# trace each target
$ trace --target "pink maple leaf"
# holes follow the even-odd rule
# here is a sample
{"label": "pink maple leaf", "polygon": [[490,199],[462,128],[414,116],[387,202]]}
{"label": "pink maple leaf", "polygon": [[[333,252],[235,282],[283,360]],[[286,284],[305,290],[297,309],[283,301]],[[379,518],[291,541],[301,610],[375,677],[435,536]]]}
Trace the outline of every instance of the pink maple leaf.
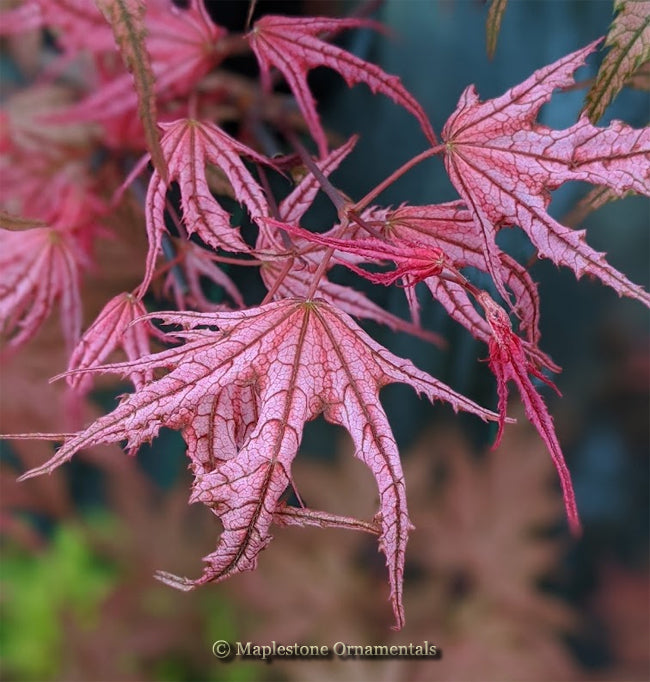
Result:
{"label": "pink maple leaf", "polygon": [[0,15],[0,35],[11,35],[48,27],[55,31],[57,44],[67,55],[71,55],[84,48],[93,52],[114,50],[113,34],[94,3],[83,0],[24,0],[22,4],[13,10],[4,12]]}
{"label": "pink maple leaf", "polygon": [[[145,322],[134,324],[137,319],[147,314],[145,306],[131,294],[123,293],[114,297],[106,304],[93,323],[85,332],[71,355],[67,370],[77,370],[67,375],[68,384],[80,392],[87,392],[91,385],[91,377],[80,370],[98,367],[118,346],[123,348],[129,360],[136,360],[150,353],[149,340],[150,334],[149,325]],[[132,372],[129,377],[137,390],[154,377],[150,370]]]}
{"label": "pink maple leaf", "polygon": [[[145,24],[147,32],[145,42],[155,80],[155,92],[159,100],[165,100],[178,95],[188,93],[205,74],[226,55],[218,47],[221,40],[226,34],[226,30],[212,22],[201,0],[193,0],[186,9],[178,8],[166,0],[149,0],[146,4]],[[121,67],[117,72],[105,73],[104,62],[98,61],[98,69],[104,82],[83,100],[60,114],[60,120],[68,122],[89,120],[96,121],[106,121],[130,111],[134,113],[138,102],[132,76]],[[85,38],[81,38],[81,47],[89,46],[94,53],[112,52],[116,49],[112,31],[95,6],[83,0],[76,0],[83,8],[84,19],[89,25]],[[62,0],[41,0],[46,7],[53,6],[44,16],[46,23],[63,21],[64,41],[67,29],[72,29],[72,36],[83,34],[84,23],[67,16],[66,12],[61,13],[55,7]],[[89,22],[98,20],[100,25],[96,27]]]}
{"label": "pink maple leaf", "polygon": [[[417,242],[443,251],[448,261],[458,270],[469,267],[489,272],[488,260],[482,246],[481,236],[477,233],[471,214],[460,200],[440,204],[417,206],[404,205],[393,210],[368,208],[362,217],[388,237]],[[505,253],[498,251],[499,273],[502,280],[515,297],[513,310],[520,320],[520,327],[528,339],[522,342],[526,350],[539,364],[553,371],[559,371],[559,367],[537,347],[540,339],[539,324],[539,299],[536,286],[526,269]],[[459,282],[444,277],[428,277],[425,282],[433,297],[443,305],[451,317],[465,327],[476,338],[488,344],[491,335],[489,326],[473,305],[466,288]]]}
{"label": "pink maple leaf", "polygon": [[349,87],[358,83],[366,83],[374,93],[381,92],[406,109],[416,117],[428,139],[435,145],[435,135],[428,119],[418,102],[404,87],[398,77],[389,75],[375,65],[357,57],[339,47],[330,44],[319,38],[319,34],[335,34],[346,28],[371,27],[376,28],[380,25],[371,21],[359,19],[335,19],[323,17],[301,18],[268,15],[256,22],[252,30],[247,36],[260,65],[262,84],[265,89],[271,90],[270,69],[273,65],[282,73],[290,87],[304,116],[310,131],[317,143],[321,158],[327,154],[327,142],[316,109],[315,102],[307,83],[307,74],[312,68],[326,66],[335,70],[342,75]]}
{"label": "pink maple leaf", "polygon": [[356,273],[374,283],[389,286],[402,279],[405,286],[412,286],[429,277],[440,274],[444,267],[445,257],[441,249],[410,242],[394,243],[375,238],[345,240],[312,233],[293,225],[271,219],[265,219],[268,224],[311,242],[357,256],[365,260],[373,262],[392,259],[397,269],[387,273],[375,273],[367,271],[342,258],[341,263]]}
{"label": "pink maple leaf", "polygon": [[500,417],[499,429],[494,447],[498,446],[502,435],[507,407],[508,390],[507,383],[512,380],[518,389],[524,405],[527,418],[535,427],[548,448],[559,475],[570,528],[576,535],[580,534],[580,523],[571,479],[553,424],[552,418],[542,398],[531,382],[529,374],[543,381],[559,393],[555,385],[543,375],[531,360],[519,337],[513,333],[508,315],[487,293],[481,292],[477,298],[484,310],[492,334],[489,343],[489,365],[497,380],[497,388]]}
{"label": "pink maple leaf", "polygon": [[35,196],[31,206],[26,196],[24,207],[29,214],[31,208],[39,215],[41,226],[19,231],[0,229],[0,333],[9,349],[15,349],[34,336],[43,322],[53,310],[55,303],[59,302],[62,327],[68,348],[72,349],[79,339],[81,328],[80,274],[82,269],[90,267],[92,250],[95,238],[102,230],[96,219],[105,209],[105,203],[85,187],[76,187],[69,178],[59,174],[52,184],[53,190],[61,192],[40,202]]}
{"label": "pink maple leaf", "polygon": [[619,196],[630,190],[650,194],[650,128],[636,130],[618,121],[605,128],[597,128],[584,116],[569,129],[556,131],[534,122],[541,105],[549,100],[554,89],[572,85],[574,72],[597,45],[597,41],[541,69],[497,99],[481,103],[472,85],[461,96],[458,107],[446,123],[442,135],[446,146],[445,164],[452,182],[467,204],[481,236],[491,275],[502,296],[507,297],[495,235],[502,226],[519,225],[537,248],[540,256],[550,258],[555,264],[570,267],[578,277],[586,273],[598,278],[621,295],[633,297],[650,306],[650,295],[608,264],[603,254],[595,251],[585,243],[585,231],[576,231],[562,225],[548,215],[549,192],[567,181],[578,180],[609,187]]}
{"label": "pink maple leaf", "polygon": [[2,275],[0,282],[0,332],[7,341],[7,349],[14,349],[26,342],[35,335],[43,321],[50,315],[56,302],[60,301],[61,321],[64,335],[69,346],[73,346],[79,337],[81,324],[81,303],[79,291],[79,265],[86,261],[80,250],[78,241],[71,232],[50,227],[38,227],[23,231],[0,230],[0,268]]}
{"label": "pink maple leaf", "polygon": [[49,462],[27,473],[24,478],[51,471],[86,446],[125,440],[130,451],[155,436],[162,426],[183,430],[196,475],[192,499],[209,505],[225,526],[216,551],[205,558],[207,565],[198,581],[161,574],[161,580],[185,590],[255,568],[258,555],[271,539],[269,530],[285,489],[292,484],[291,466],[300,444],[304,423],[322,413],[328,421],[345,427],[354,441],[357,456],[369,466],[379,486],[379,544],[387,559],[392,602],[397,627],[403,626],[402,581],[407,536],[411,526],[407,511],[404,482],[397,447],[379,398],[379,390],[388,383],[404,382],[432,400],[439,399],[489,420],[497,416],[383,348],[364,332],[346,314],[322,301],[287,300],[247,310],[227,313],[170,313],[156,314],[164,323],[180,325],[184,330],[174,334],[186,341],[185,345],[129,362],[107,365],[97,371],[123,373],[168,368],[168,375],[150,382],[123,399],[116,409],[69,439]]}
{"label": "pink maple leaf", "polygon": [[246,206],[253,219],[268,215],[268,205],[263,191],[244,164],[240,156],[246,156],[260,163],[270,164],[269,160],[231,137],[214,124],[190,119],[182,119],[169,123],[159,123],[164,132],[160,143],[168,168],[167,182],[155,169],[149,184],[146,201],[146,218],[149,247],[145,278],[141,288],[143,294],[152,277],[165,226],[166,195],[169,182],[177,181],[180,189],[184,224],[189,234],[197,233],[209,246],[237,252],[249,251],[249,247],[243,240],[238,229],[230,225],[230,215],[218,202],[211,193],[206,176],[206,165],[211,162],[221,168],[231,185],[238,201]]}
{"label": "pink maple leaf", "polygon": [[[488,261],[484,251],[481,236],[477,233],[472,216],[462,201],[453,201],[448,203],[418,206],[405,205],[380,213],[382,233],[389,237],[419,243],[442,250],[449,261],[458,269],[472,267],[485,272],[489,271]],[[539,340],[539,301],[536,286],[525,269],[505,253],[498,253],[499,263],[499,276],[515,297],[514,311],[521,321],[521,326],[531,342],[536,344]],[[433,296],[443,304],[451,316],[465,326],[479,339],[486,340],[485,331],[489,333],[482,318],[475,311],[464,290],[452,281],[432,277],[425,282]],[[369,213],[371,225],[377,219]]]}

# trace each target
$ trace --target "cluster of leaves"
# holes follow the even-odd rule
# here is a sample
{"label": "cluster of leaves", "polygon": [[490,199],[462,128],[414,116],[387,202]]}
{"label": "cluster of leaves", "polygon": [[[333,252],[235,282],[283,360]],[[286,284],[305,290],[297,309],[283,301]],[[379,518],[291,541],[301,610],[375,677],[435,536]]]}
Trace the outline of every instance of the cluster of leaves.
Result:
{"label": "cluster of leaves", "polygon": [[[529,271],[498,247],[499,230],[517,224],[528,236],[540,257],[596,278],[620,294],[650,305],[650,296],[586,244],[584,232],[560,224],[547,213],[550,191],[569,181],[583,181],[612,196],[650,192],[650,129],[634,129],[619,121],[598,128],[585,114],[566,130],[552,130],[535,122],[538,112],[555,89],[572,87],[574,73],[597,47],[599,40],[541,69],[497,99],[481,102],[473,86],[466,88],[438,138],[421,106],[398,78],[329,42],[342,29],[379,26],[368,19],[261,17],[245,34],[232,34],[212,21],[200,0],[178,6],[166,1],[112,0],[27,0],[2,16],[2,31],[16,36],[48,27],[62,54],[46,68],[60,77],[74,61],[82,72],[81,97],[47,99],[36,85],[32,93],[41,106],[27,116],[18,96],[3,113],[0,257],[0,327],[7,362],[35,335],[58,302],[69,349],[67,383],[77,396],[86,395],[98,373],[128,376],[135,388],[115,409],[76,433],[35,434],[64,442],[54,457],[22,478],[50,472],[84,448],[123,441],[132,453],[166,427],[182,432],[194,478],[191,500],[207,504],[225,528],[215,551],[206,557],[203,575],[194,581],[159,572],[161,581],[184,590],[254,568],[275,524],[351,528],[375,534],[386,557],[396,628],[403,626],[402,581],[410,521],[400,457],[378,393],[388,383],[403,382],[428,397],[499,423],[499,440],[505,424],[509,381],[516,385],[529,418],[546,444],[560,476],[569,523],[576,533],[580,525],[571,483],[549,411],[533,381],[558,368],[540,348],[538,293]],[[353,151],[354,138],[332,150],[307,81],[308,72],[321,65],[337,71],[350,86],[361,82],[405,108],[421,126],[427,148],[356,202],[330,183],[329,176]],[[420,281],[453,318],[487,346],[497,385],[499,414],[486,409],[378,344],[352,318],[370,319],[435,342],[439,337],[421,326],[415,287]],[[379,491],[379,510],[370,522],[285,503],[286,492],[297,489],[291,473],[305,423],[319,415],[350,432],[357,456],[373,472]],[[149,248],[140,285],[111,298],[81,336],[81,274],[92,269],[95,245],[108,234],[105,221],[124,199],[127,186],[137,195],[144,172],[148,173],[142,205]],[[460,199],[445,204],[386,206],[375,203],[383,190],[422,160],[440,155]],[[412,316],[409,322],[389,314],[360,292],[327,279],[337,263],[378,285],[403,286]],[[250,306],[219,263],[257,267],[268,294],[256,305]],[[322,234],[300,225],[320,190],[332,200],[339,219]],[[225,58],[252,51],[260,67],[260,83],[233,77],[218,67]],[[143,300],[163,276],[179,310],[147,314]],[[112,196],[104,194],[93,173],[100,144],[118,177]],[[269,174],[302,175],[284,198],[272,193]],[[210,302],[201,289],[206,278],[226,291],[232,306]],[[255,229],[253,237],[227,210],[234,201],[244,207]],[[469,280],[472,270],[489,274],[494,289],[482,290]],[[272,92],[278,76],[287,82],[294,99]],[[127,353],[126,362],[102,364],[119,346]],[[318,151],[311,155],[297,133],[310,133]],[[173,347],[150,353],[154,338]],[[154,326],[153,317],[172,329],[165,335]],[[239,125],[236,137],[223,128],[232,120]]]}

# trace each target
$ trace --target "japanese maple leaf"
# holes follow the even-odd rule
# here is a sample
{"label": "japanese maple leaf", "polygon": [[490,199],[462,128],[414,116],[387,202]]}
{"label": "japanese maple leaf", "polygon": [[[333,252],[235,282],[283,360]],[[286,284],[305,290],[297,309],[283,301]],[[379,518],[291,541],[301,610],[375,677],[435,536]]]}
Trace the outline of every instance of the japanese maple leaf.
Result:
{"label": "japanese maple leaf", "polygon": [[595,128],[584,115],[570,128],[557,131],[535,123],[536,114],[555,88],[573,85],[572,74],[595,48],[596,42],[536,72],[528,79],[496,99],[481,103],[473,87],[468,87],[461,96],[458,107],[444,127],[445,163],[450,178],[467,205],[481,234],[491,274],[502,296],[508,296],[500,270],[499,252],[495,242],[496,231],[505,225],[520,225],[537,248],[540,256],[549,258],[556,264],[571,267],[578,277],[586,273],[598,278],[621,295],[633,297],[650,306],[650,295],[607,263],[604,256],[586,245],[584,231],[575,231],[560,224],[548,215],[549,192],[567,181],[578,180],[609,187],[619,196],[630,190],[645,194],[650,193],[650,128],[636,130],[620,122],[614,122],[607,128]]}
{"label": "japanese maple leaf", "polygon": [[[476,230],[472,216],[461,200],[438,204],[416,206],[404,205],[392,210],[373,211],[371,207],[367,213],[370,224],[376,224],[384,235],[391,239],[415,242],[441,250],[456,269],[471,267],[484,272],[489,272],[488,260],[484,252],[482,239]],[[539,340],[539,299],[536,286],[526,269],[506,254],[499,253],[499,275],[515,298],[514,309],[530,342],[536,344]],[[477,338],[487,341],[489,333],[483,319],[475,310],[464,289],[454,282],[447,279],[433,277],[427,279],[426,283],[433,296],[444,306],[452,317],[462,324]]]}
{"label": "japanese maple leaf", "polygon": [[513,381],[517,387],[524,405],[527,418],[534,425],[547,446],[559,475],[569,524],[575,534],[580,534],[580,524],[571,479],[553,424],[552,418],[542,398],[533,385],[529,375],[542,380],[557,391],[555,385],[544,376],[531,360],[518,336],[513,333],[508,315],[487,293],[481,291],[478,300],[485,312],[492,334],[489,343],[489,365],[497,380],[498,401],[500,414],[499,429],[494,447],[498,446],[502,436],[508,396],[507,382]]}
{"label": "japanese maple leaf", "polygon": [[[155,82],[154,86],[157,97],[164,100],[190,91],[202,77],[225,56],[217,47],[227,31],[213,23],[200,0],[194,0],[183,10],[167,0],[147,0],[145,23],[147,33],[145,41]],[[133,77],[121,68],[117,73],[113,73],[83,100],[61,114],[60,120],[70,122],[86,120],[102,121],[121,115],[128,111],[135,111],[139,98],[133,86]],[[112,32],[97,9],[93,6],[83,8],[90,17],[86,21],[98,16],[102,25],[87,32],[86,40],[92,42],[92,35],[99,35],[100,46],[112,53],[116,49]],[[55,6],[44,16],[47,22],[66,21],[62,27],[64,31],[75,21],[63,13],[59,13],[55,7],[63,0],[39,0],[46,6]],[[119,10],[123,14],[141,3],[121,0]],[[100,75],[104,66],[104,62],[99,62]],[[93,51],[103,56],[96,46]],[[82,0],[81,5],[93,5]]]}
{"label": "japanese maple leaf", "polygon": [[439,275],[444,267],[445,257],[441,249],[408,242],[397,244],[375,238],[345,240],[312,233],[291,224],[266,218],[267,223],[308,241],[358,256],[363,259],[373,262],[392,259],[397,269],[387,273],[376,273],[367,271],[348,261],[344,260],[339,261],[353,271],[372,282],[388,286],[402,279],[405,286],[411,286],[433,275]]}
{"label": "japanese maple leaf", "polygon": [[312,68],[325,66],[336,70],[345,80],[349,87],[358,83],[366,83],[374,93],[381,92],[406,109],[416,117],[428,139],[435,145],[435,135],[428,119],[418,102],[404,87],[398,77],[389,75],[375,65],[357,57],[339,47],[330,44],[319,38],[319,34],[333,35],[346,28],[379,27],[375,22],[359,19],[335,19],[323,17],[301,18],[268,15],[257,21],[247,37],[260,65],[262,85],[268,91],[271,87],[270,70],[273,65],[282,73],[290,87],[304,116],[310,131],[317,143],[321,158],[327,154],[327,141],[316,110],[315,102],[307,83],[307,74]]}
{"label": "japanese maple leaf", "polygon": [[[149,341],[150,333],[149,325],[145,322],[133,323],[147,313],[142,303],[129,293],[123,293],[114,297],[106,304],[93,323],[85,332],[71,355],[68,366],[68,370],[80,370],[99,366],[114,350],[121,346],[130,360],[136,360],[150,353]],[[87,374],[76,372],[67,376],[68,384],[80,392],[89,391],[91,384],[91,377]],[[151,370],[133,372],[129,376],[135,387],[139,388],[153,377]]]}
{"label": "japanese maple leaf", "polygon": [[180,190],[184,224],[189,234],[197,233],[204,242],[215,248],[221,248],[238,252],[249,251],[238,230],[230,224],[230,215],[211,194],[206,177],[206,165],[211,162],[221,168],[232,186],[237,200],[246,206],[253,219],[268,215],[268,205],[262,189],[246,167],[241,157],[246,156],[260,163],[270,164],[269,160],[231,137],[214,124],[190,119],[181,119],[174,122],[159,124],[164,132],[160,143],[168,168],[167,182],[156,169],[149,183],[146,200],[146,223],[150,247],[147,262],[145,278],[141,288],[144,293],[151,279],[165,226],[166,196],[169,182],[177,181]]}
{"label": "japanese maple leaf", "polygon": [[0,280],[0,333],[7,344],[7,349],[15,349],[35,335],[43,321],[50,315],[56,302],[60,302],[61,320],[65,338],[71,348],[79,338],[81,325],[80,274],[80,265],[87,263],[77,240],[71,232],[47,226],[21,231],[0,230],[0,269],[2,273]]}
{"label": "japanese maple leaf", "polygon": [[60,302],[61,324],[70,351],[79,339],[81,323],[80,276],[82,269],[89,267],[95,238],[102,230],[97,221],[98,216],[105,211],[105,204],[85,186],[76,187],[63,173],[52,181],[52,188],[59,191],[56,196],[47,198],[44,204],[34,202],[36,207],[25,202],[25,209],[35,208],[37,214],[42,213],[42,226],[16,231],[0,228],[0,335],[7,344],[7,349],[14,349],[32,338],[42,323],[52,311],[56,302]]}
{"label": "japanese maple leaf", "polygon": [[[397,447],[378,395],[381,387],[394,382],[407,383],[419,392],[490,420],[494,415],[380,346],[364,332],[346,314],[322,301],[286,300],[243,311],[224,313],[173,313],[157,315],[164,323],[180,325],[186,330],[174,334],[186,340],[185,345],[134,361],[105,366],[101,371],[127,373],[162,368],[170,370],[166,376],[150,382],[123,399],[117,408],[68,440],[48,463],[25,474],[25,478],[53,470],[81,449],[94,444],[126,440],[131,451],[157,434],[162,426],[184,430],[196,475],[192,499],[208,503],[225,527],[215,552],[204,559],[208,563],[201,578],[195,581],[161,575],[165,581],[187,590],[255,567],[259,553],[271,539],[269,530],[284,490],[292,484],[291,465],[299,447],[304,423],[322,413],[328,421],[343,426],[353,438],[357,456],[369,466],[379,486],[380,547],[386,556],[397,628],[405,622],[401,598],[404,557],[410,524],[406,503],[404,483]],[[212,331],[205,326],[217,326],[219,331]]]}
{"label": "japanese maple leaf", "polygon": [[[481,236],[477,233],[470,213],[460,200],[441,204],[418,206],[403,205],[393,210],[369,208],[362,215],[367,222],[389,238],[414,241],[443,251],[448,261],[458,270],[469,267],[485,272],[489,271],[488,261],[483,249]],[[559,367],[538,347],[540,338],[539,325],[539,298],[536,285],[526,270],[507,254],[499,252],[499,274],[514,297],[513,311],[520,320],[520,328],[527,338],[522,341],[526,350],[538,364],[552,371],[559,371]],[[476,338],[488,344],[491,337],[491,331],[485,319],[479,314],[462,283],[451,278],[428,276],[424,281],[434,298],[442,304],[452,318],[464,326]],[[416,311],[406,289],[407,296],[414,320],[417,320]]]}

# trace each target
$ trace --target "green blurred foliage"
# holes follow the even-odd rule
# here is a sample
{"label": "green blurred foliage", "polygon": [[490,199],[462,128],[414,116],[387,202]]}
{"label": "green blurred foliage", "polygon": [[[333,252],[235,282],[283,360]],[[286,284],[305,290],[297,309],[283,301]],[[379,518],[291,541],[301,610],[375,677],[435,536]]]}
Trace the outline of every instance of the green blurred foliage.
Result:
{"label": "green blurred foliage", "polygon": [[[2,663],[2,679],[14,682],[43,682],[68,679],[72,669],[76,679],[97,679],[152,680],[159,682],[247,682],[260,679],[260,665],[238,662],[224,663],[212,657],[211,649],[214,639],[236,640],[241,637],[236,626],[235,610],[223,597],[223,592],[203,593],[195,617],[188,618],[188,612],[179,611],[177,599],[189,598],[151,579],[149,587],[143,590],[137,568],[127,543],[118,543],[127,552],[116,554],[115,538],[125,537],[126,529],[117,517],[102,512],[91,516],[82,522],[66,521],[56,525],[46,545],[40,550],[26,549],[8,536],[3,546],[0,573],[2,581],[2,626],[0,630],[0,659]],[[111,671],[94,669],[92,653],[101,647],[112,659]],[[111,634],[120,612],[124,616],[118,627],[124,638],[118,655],[114,655]],[[160,649],[152,651],[149,644],[138,645],[138,636],[144,628],[154,638],[160,634]],[[196,644],[188,650],[188,635]],[[116,615],[115,604],[121,604]]]}
{"label": "green blurred foliage", "polygon": [[0,631],[0,644],[5,678],[19,680],[42,680],[55,678],[60,668],[64,636],[63,625],[67,619],[80,629],[92,629],[97,623],[101,604],[119,579],[114,566],[98,557],[89,544],[87,532],[77,525],[62,525],[57,527],[47,548],[38,557],[9,541],[2,553],[1,571],[3,587],[2,607],[3,625]]}

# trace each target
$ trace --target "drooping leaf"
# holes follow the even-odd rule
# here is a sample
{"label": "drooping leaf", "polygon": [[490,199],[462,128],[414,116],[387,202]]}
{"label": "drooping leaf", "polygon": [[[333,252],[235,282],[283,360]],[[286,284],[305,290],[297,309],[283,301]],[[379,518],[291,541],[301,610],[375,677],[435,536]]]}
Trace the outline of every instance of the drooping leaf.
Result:
{"label": "drooping leaf", "polygon": [[440,274],[444,267],[445,257],[441,249],[409,242],[397,244],[375,238],[348,240],[338,239],[308,232],[303,229],[284,222],[268,219],[267,223],[305,240],[351,254],[372,262],[391,260],[396,264],[396,270],[386,273],[375,273],[367,271],[346,260],[339,261],[344,265],[371,282],[388,286],[400,280],[404,281],[404,286],[411,286],[431,276]]}
{"label": "drooping leaf", "polygon": [[507,4],[507,0],[490,0],[490,6],[486,22],[486,48],[488,57],[492,59],[495,53],[502,20]]}
{"label": "drooping leaf", "polygon": [[[403,205],[395,209],[370,207],[363,212],[362,217],[365,223],[390,239],[407,243],[412,242],[442,251],[448,264],[458,271],[469,266],[488,273],[487,260],[482,250],[482,241],[475,228],[471,215],[461,200],[439,204],[416,206]],[[536,286],[526,269],[505,253],[500,253],[500,272],[504,282],[515,298],[513,310],[520,320],[520,327],[528,339],[523,342],[527,350],[540,365],[554,371],[559,371],[559,367],[544,353],[538,347],[539,337],[539,299]],[[465,327],[476,338],[488,344],[490,336],[489,326],[476,309],[466,290],[460,283],[444,277],[429,276],[424,281],[434,298],[443,305],[451,317]],[[418,320],[417,301],[408,287],[405,291],[414,322]]]}
{"label": "drooping leaf", "polygon": [[[115,349],[122,346],[129,360],[136,360],[150,353],[149,340],[150,335],[146,321],[134,325],[134,321],[148,313],[142,303],[129,293],[123,293],[114,297],[106,304],[93,323],[85,332],[71,355],[67,370],[80,370],[99,366]],[[85,392],[90,388],[91,380],[90,375],[77,372],[67,376],[68,384],[80,392]],[[142,372],[133,372],[129,376],[135,387],[139,388],[146,382],[153,378],[152,372],[146,370]]]}
{"label": "drooping leaf", "polygon": [[[380,223],[382,233],[392,238],[421,243],[442,250],[449,261],[459,270],[469,267],[489,273],[489,264],[471,214],[460,200],[441,204],[418,206],[404,205],[385,213]],[[526,269],[506,254],[499,252],[499,275],[514,297],[513,308],[528,339],[535,346],[539,340],[539,299],[536,286]],[[433,296],[443,305],[451,316],[466,327],[476,338],[487,341],[485,323],[481,316],[477,314],[464,289],[453,282],[439,278],[428,278],[426,283]]]}
{"label": "drooping leaf", "polygon": [[484,292],[479,295],[478,300],[483,308],[492,333],[489,343],[489,365],[497,380],[497,387],[500,416],[499,429],[494,448],[498,446],[502,436],[508,396],[507,382],[513,381],[517,387],[524,405],[527,418],[535,427],[548,448],[560,478],[568,521],[571,529],[576,535],[580,534],[580,523],[571,479],[553,424],[552,418],[542,398],[533,385],[529,374],[545,382],[557,391],[555,385],[544,376],[527,355],[519,337],[513,333],[508,316],[504,310],[492,300],[490,296]]}
{"label": "drooping leaf", "polygon": [[615,0],[614,7],[616,15],[606,38],[605,45],[610,48],[600,67],[595,81],[587,95],[584,111],[593,123],[599,120],[612,100],[641,66],[650,61],[650,0]]}
{"label": "drooping leaf", "polygon": [[335,19],[323,17],[299,18],[267,15],[255,23],[252,30],[247,36],[260,65],[263,86],[270,91],[270,69],[274,66],[282,73],[290,87],[304,116],[311,133],[317,143],[321,158],[327,155],[327,141],[316,110],[315,102],[307,83],[307,74],[312,68],[326,66],[335,70],[345,79],[348,86],[365,82],[374,93],[381,92],[406,109],[416,117],[429,141],[435,145],[436,138],[428,118],[417,101],[404,87],[398,77],[387,74],[377,66],[319,38],[319,34],[327,33],[333,35],[346,28],[377,27],[374,22],[360,19]]}
{"label": "drooping leaf", "polygon": [[146,274],[140,292],[145,291],[151,281],[165,226],[166,196],[169,182],[176,181],[179,185],[184,224],[189,235],[196,233],[210,246],[237,252],[249,252],[249,247],[243,240],[238,229],[230,225],[230,215],[211,194],[206,177],[206,165],[211,162],[222,169],[230,183],[238,201],[246,206],[253,219],[268,215],[268,205],[263,191],[244,164],[240,156],[249,157],[260,163],[270,163],[267,159],[230,136],[213,123],[186,119],[180,119],[174,122],[160,125],[164,132],[161,142],[169,173],[167,181],[156,171],[152,174],[147,193],[146,204],[147,232],[150,246]]}
{"label": "drooping leaf", "polygon": [[167,175],[166,163],[161,149],[158,129],[156,123],[156,112],[155,83],[149,54],[145,43],[146,31],[144,19],[146,9],[143,0],[96,0],[96,4],[111,26],[118,46],[128,71],[132,74],[138,102],[138,112],[143,125],[147,145],[153,165],[161,176],[166,179]]}
{"label": "drooping leaf", "polygon": [[0,332],[9,349],[15,349],[35,335],[43,321],[50,315],[56,302],[60,301],[62,326],[68,343],[73,346],[79,337],[81,324],[81,304],[79,292],[79,250],[73,236],[48,226],[21,231],[0,230],[0,268],[3,274],[0,283]]}
{"label": "drooping leaf", "polygon": [[645,194],[650,194],[650,128],[636,130],[616,120],[607,128],[595,128],[585,116],[568,129],[555,131],[535,123],[538,110],[550,97],[554,89],[573,84],[572,74],[596,47],[596,42],[539,70],[521,84],[514,87],[499,98],[481,103],[472,85],[461,96],[458,107],[444,127],[443,136],[446,145],[445,164],[452,182],[467,204],[482,240],[490,272],[501,295],[507,299],[508,295],[500,270],[501,262],[495,239],[496,233],[503,226],[520,225],[537,248],[539,255],[571,268],[578,277],[587,274],[595,276],[622,296],[629,296],[650,305],[650,295],[607,263],[605,256],[586,245],[584,231],[574,231],[560,224],[547,213],[551,190],[568,181],[576,180],[609,187],[619,196],[630,190]]}
{"label": "drooping leaf", "polygon": [[[378,395],[381,386],[395,382],[407,383],[431,399],[447,400],[455,410],[463,409],[490,420],[494,415],[380,346],[367,335],[346,315],[324,302],[287,300],[244,311],[228,313],[173,313],[157,315],[164,323],[181,325],[185,330],[174,334],[186,340],[185,345],[135,361],[105,366],[102,371],[120,373],[167,368],[169,373],[124,398],[118,407],[66,442],[51,461],[25,474],[25,478],[49,472],[89,445],[126,440],[129,451],[155,436],[162,426],[185,430],[191,457],[206,453],[207,444],[229,443],[225,461],[217,448],[210,465],[200,457],[192,499],[209,504],[225,526],[217,550],[206,558],[207,566],[199,580],[161,578],[185,590],[255,567],[258,554],[270,541],[269,529],[284,490],[292,483],[291,466],[300,442],[304,423],[323,413],[326,419],[347,429],[355,442],[356,455],[369,466],[377,481],[380,498],[380,547],[387,557],[392,602],[398,628],[404,621],[401,597],[404,556],[410,526],[398,451]],[[243,414],[245,427],[240,429],[228,415]],[[200,447],[193,437],[204,438]],[[218,332],[203,328],[216,325]]]}

